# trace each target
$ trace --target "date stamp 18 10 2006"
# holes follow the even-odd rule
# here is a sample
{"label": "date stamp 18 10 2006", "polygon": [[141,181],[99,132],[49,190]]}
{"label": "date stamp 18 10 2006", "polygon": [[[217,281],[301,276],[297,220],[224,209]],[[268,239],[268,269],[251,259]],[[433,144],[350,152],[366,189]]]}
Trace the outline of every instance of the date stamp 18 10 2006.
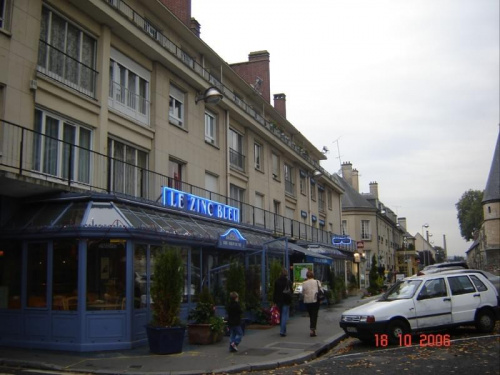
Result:
{"label": "date stamp 18 10 2006", "polygon": [[[418,338],[418,345],[421,347],[448,347],[451,345],[450,336],[449,334],[420,334]],[[388,346],[389,342],[387,334],[374,334],[375,342],[376,347],[384,347]],[[414,337],[410,334],[399,335],[399,346],[412,346]]]}

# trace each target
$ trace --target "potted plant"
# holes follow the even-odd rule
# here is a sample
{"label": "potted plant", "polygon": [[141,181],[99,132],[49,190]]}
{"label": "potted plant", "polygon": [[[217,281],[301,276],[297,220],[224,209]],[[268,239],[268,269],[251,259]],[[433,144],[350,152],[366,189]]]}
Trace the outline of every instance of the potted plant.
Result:
{"label": "potted plant", "polygon": [[195,308],[190,311],[188,318],[190,322],[188,325],[188,339],[190,344],[211,344],[221,341],[224,333],[225,323],[223,318],[215,314],[215,305],[213,297],[206,286],[199,295],[199,300]]}
{"label": "potted plant", "polygon": [[178,353],[182,351],[185,329],[181,324],[179,317],[180,307],[182,299],[184,276],[182,257],[179,250],[171,248],[163,248],[161,253],[156,256],[153,270],[154,280],[151,286],[151,291],[153,318],[150,324],[146,326],[147,334],[151,352],[158,354],[169,354]]}

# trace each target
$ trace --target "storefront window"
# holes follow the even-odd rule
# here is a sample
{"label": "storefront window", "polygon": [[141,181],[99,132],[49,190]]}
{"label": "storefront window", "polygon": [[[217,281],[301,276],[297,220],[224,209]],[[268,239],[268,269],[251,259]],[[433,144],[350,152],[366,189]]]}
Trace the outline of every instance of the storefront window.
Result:
{"label": "storefront window", "polygon": [[77,292],[78,288],[78,240],[55,240],[53,247],[53,287],[52,310],[77,310],[78,304]]}
{"label": "storefront window", "polygon": [[134,308],[146,308],[147,296],[147,245],[143,244],[135,245],[134,258]]}
{"label": "storefront window", "polygon": [[22,248],[20,243],[11,241],[10,243],[4,243],[0,245],[0,309],[21,309],[21,282],[22,252]]}
{"label": "storefront window", "polygon": [[89,240],[87,254],[87,310],[116,310],[125,309],[126,262],[125,240],[115,239],[103,239],[99,240]]}
{"label": "storefront window", "polygon": [[47,307],[47,295],[46,291],[47,285],[47,243],[33,243],[28,244],[27,275],[27,307],[38,308],[43,308]]}

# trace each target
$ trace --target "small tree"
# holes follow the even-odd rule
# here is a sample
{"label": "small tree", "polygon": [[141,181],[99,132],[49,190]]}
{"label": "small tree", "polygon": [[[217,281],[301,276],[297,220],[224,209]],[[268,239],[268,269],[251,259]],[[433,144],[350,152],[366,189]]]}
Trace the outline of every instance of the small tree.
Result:
{"label": "small tree", "polygon": [[368,291],[372,294],[377,294],[380,289],[382,285],[382,281],[379,274],[377,264],[376,257],[375,253],[372,257],[372,262],[369,274],[369,278],[370,286],[368,287]]}
{"label": "small tree", "polygon": [[459,201],[455,204],[458,212],[457,216],[459,223],[461,235],[466,241],[473,240],[475,234],[479,229],[484,219],[482,203],[483,196],[483,192],[476,190],[469,190],[463,194]]}
{"label": "small tree", "polygon": [[153,318],[152,325],[162,327],[174,327],[180,325],[179,314],[183,291],[184,278],[183,263],[181,254],[179,250],[164,247],[159,255],[155,258],[154,269],[154,279],[151,288],[151,296],[154,303],[152,306],[153,310]]}
{"label": "small tree", "polygon": [[226,273],[226,306],[229,306],[230,298],[229,294],[233,291],[237,292],[239,296],[239,301],[243,311],[245,310],[246,302],[246,287],[245,270],[243,265],[235,261],[230,263],[229,268]]}
{"label": "small tree", "polygon": [[260,267],[255,265],[251,265],[246,271],[245,279],[246,281],[246,310],[254,310],[260,307],[261,303],[261,276]]}
{"label": "small tree", "polygon": [[280,261],[276,259],[273,259],[270,264],[269,277],[269,283],[267,299],[271,305],[273,303],[274,287],[275,282],[281,275],[283,267]]}

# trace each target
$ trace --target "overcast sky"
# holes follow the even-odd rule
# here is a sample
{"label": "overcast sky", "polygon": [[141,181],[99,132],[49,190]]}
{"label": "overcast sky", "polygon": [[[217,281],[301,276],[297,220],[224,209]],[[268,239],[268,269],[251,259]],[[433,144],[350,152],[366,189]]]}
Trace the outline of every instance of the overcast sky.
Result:
{"label": "overcast sky", "polygon": [[444,234],[449,255],[464,255],[472,242],[465,242],[460,235],[455,204],[468,189],[484,191],[499,130],[499,68],[499,0],[310,0],[258,0],[246,1],[224,0],[192,0],[192,15],[201,25],[201,38],[228,63],[247,61],[249,52],[263,50],[270,52],[271,94],[285,93],[287,101],[287,119],[320,150],[326,145],[330,151],[321,165],[331,173],[339,172],[341,162],[350,161],[360,174],[360,192],[369,192],[369,182],[378,181],[380,200],[400,216],[407,218],[408,231],[414,235],[427,223],[434,246],[442,246]]}

